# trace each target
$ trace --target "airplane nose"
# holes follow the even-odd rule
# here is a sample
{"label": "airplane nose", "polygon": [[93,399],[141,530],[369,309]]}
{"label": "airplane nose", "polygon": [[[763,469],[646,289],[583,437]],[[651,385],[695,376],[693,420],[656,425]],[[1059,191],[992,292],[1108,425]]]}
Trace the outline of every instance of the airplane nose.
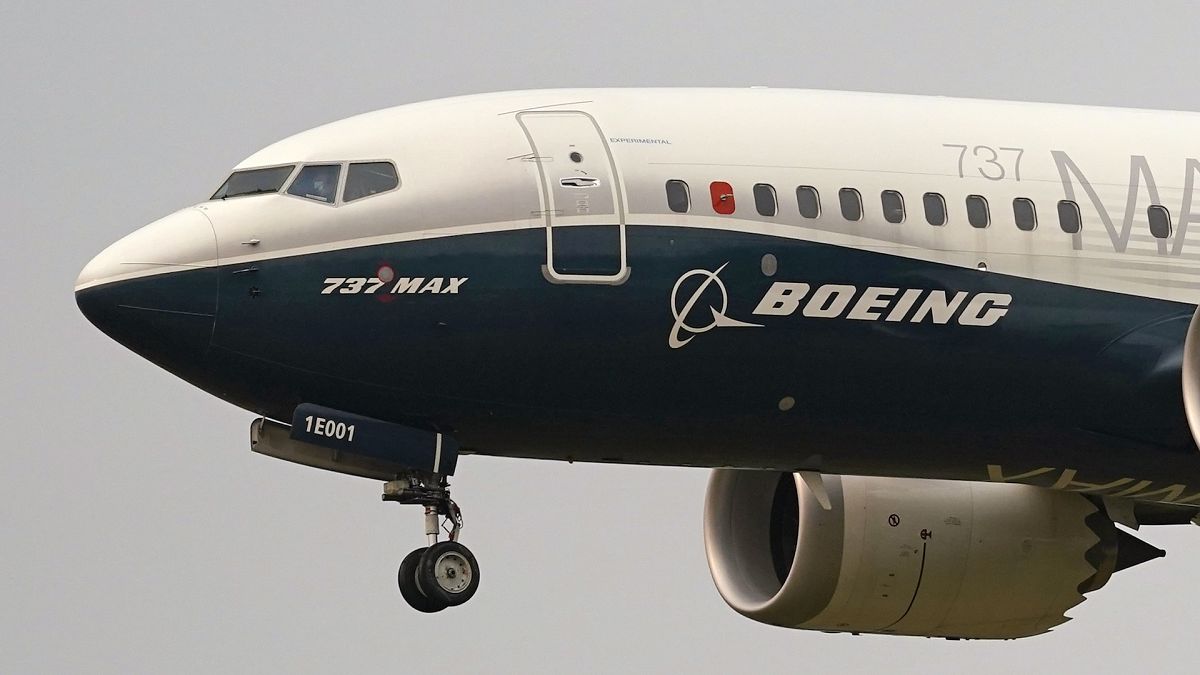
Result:
{"label": "airplane nose", "polygon": [[75,284],[76,301],[83,315],[99,329],[121,344],[161,366],[186,377],[185,371],[198,367],[198,358],[207,350],[215,321],[217,294],[217,252],[215,231],[206,214],[195,207],[176,212],[138,230],[109,246],[83,268]]}

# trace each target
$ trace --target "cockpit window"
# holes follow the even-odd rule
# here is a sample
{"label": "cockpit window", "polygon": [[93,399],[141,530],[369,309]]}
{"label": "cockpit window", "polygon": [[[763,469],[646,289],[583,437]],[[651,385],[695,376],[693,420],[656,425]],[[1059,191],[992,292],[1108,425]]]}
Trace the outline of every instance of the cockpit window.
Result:
{"label": "cockpit window", "polygon": [[336,164],[327,165],[310,165],[303,167],[287,191],[289,194],[327,203],[333,203],[335,199],[341,166]]}
{"label": "cockpit window", "polygon": [[394,166],[388,162],[364,162],[350,164],[348,169],[346,183],[343,196],[343,201],[348,202],[391,190],[399,186],[399,180]]}
{"label": "cockpit window", "polygon": [[223,199],[248,195],[278,192],[291,174],[295,166],[289,165],[268,168],[234,171],[210,199]]}

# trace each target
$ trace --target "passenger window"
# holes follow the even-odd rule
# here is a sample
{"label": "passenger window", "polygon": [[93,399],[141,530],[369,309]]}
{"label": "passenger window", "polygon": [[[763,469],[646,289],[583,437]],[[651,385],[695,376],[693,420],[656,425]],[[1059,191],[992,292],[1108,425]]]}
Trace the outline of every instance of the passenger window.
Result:
{"label": "passenger window", "polygon": [[677,213],[687,213],[690,208],[690,193],[687,183],[681,180],[677,180],[673,179],[666,182],[666,189],[667,203],[670,210]]}
{"label": "passenger window", "polygon": [[899,192],[892,190],[886,190],[881,193],[881,201],[885,219],[888,223],[898,224],[903,222],[905,218],[905,211],[903,197]]}
{"label": "passenger window", "polygon": [[801,186],[796,188],[796,193],[799,210],[801,216],[808,219],[814,219],[820,216],[820,201],[818,192],[815,187],[807,186]]}
{"label": "passenger window", "polygon": [[942,226],[946,224],[947,216],[945,201],[941,194],[931,192],[923,194],[923,203],[926,219],[929,224],[935,226]]}
{"label": "passenger window", "polygon": [[1081,228],[1081,219],[1079,207],[1076,202],[1067,200],[1058,201],[1058,214],[1061,228],[1065,233],[1072,234],[1080,232]]}
{"label": "passenger window", "polygon": [[1030,199],[1024,198],[1016,198],[1013,202],[1014,219],[1017,227],[1023,231],[1032,231],[1036,229],[1036,211],[1034,203]]}
{"label": "passenger window", "polygon": [[335,165],[311,165],[303,167],[287,191],[287,193],[293,195],[332,204],[335,198],[341,166]]}
{"label": "passenger window", "polygon": [[389,162],[363,162],[349,164],[343,196],[343,201],[348,202],[395,189],[400,183],[394,166]]}
{"label": "passenger window", "polygon": [[757,210],[759,214],[763,216],[772,217],[777,214],[777,202],[775,189],[771,185],[760,183],[754,186],[753,193]]}
{"label": "passenger window", "polygon": [[987,228],[990,223],[990,217],[988,205],[986,199],[979,195],[969,195],[966,199],[966,205],[968,221],[971,226],[980,229]]}
{"label": "passenger window", "polygon": [[845,219],[849,221],[857,221],[861,220],[863,213],[862,203],[860,194],[856,189],[850,188],[842,188],[839,192],[839,200],[842,214]]}
{"label": "passenger window", "polygon": [[1172,228],[1171,225],[1170,213],[1164,206],[1158,205],[1153,205],[1148,208],[1149,227],[1152,235],[1156,238],[1161,239],[1165,239],[1170,237]]}

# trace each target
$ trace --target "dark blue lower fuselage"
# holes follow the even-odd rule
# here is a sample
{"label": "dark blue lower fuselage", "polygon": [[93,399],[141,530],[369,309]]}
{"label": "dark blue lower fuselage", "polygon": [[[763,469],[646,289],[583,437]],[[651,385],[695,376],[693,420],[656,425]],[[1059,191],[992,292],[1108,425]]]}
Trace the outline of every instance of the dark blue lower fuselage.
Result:
{"label": "dark blue lower fuselage", "polygon": [[[988,464],[1024,471],[1044,467],[1071,468],[1097,481],[1126,477],[1200,487],[1200,459],[1184,418],[1180,387],[1181,348],[1194,306],[1050,283],[811,242],[710,229],[629,226],[627,230],[629,277],[622,285],[552,284],[544,275],[546,231],[529,229],[419,240],[290,257],[120,282],[82,291],[78,301],[90,319],[122,343],[217,396],[271,418],[288,421],[296,405],[306,402],[453,434],[467,451],[510,456],[635,463],[813,469],[832,472],[986,480]],[[751,314],[775,281],[921,289],[1011,294],[1007,315],[991,326],[874,321]],[[689,271],[719,269],[730,318],[762,324],[761,328],[719,327],[697,334],[682,348],[670,348],[675,282]],[[322,293],[327,278],[374,277],[382,267],[407,278],[467,278],[454,293],[390,293],[391,282],[373,294]],[[702,328],[720,306],[719,289],[706,290],[684,323]],[[775,269],[763,270],[766,253],[775,256]]]}

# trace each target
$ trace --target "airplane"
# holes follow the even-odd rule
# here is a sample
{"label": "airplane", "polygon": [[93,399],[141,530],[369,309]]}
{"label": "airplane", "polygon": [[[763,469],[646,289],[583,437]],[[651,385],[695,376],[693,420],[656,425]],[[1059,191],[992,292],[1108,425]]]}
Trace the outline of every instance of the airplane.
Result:
{"label": "airplane", "polygon": [[489,93],[403,105],[330,123],[271,144],[237,165],[212,196],[134,231],[86,263],[75,284],[76,303],[89,321],[119,343],[191,384],[252,413],[251,449],[263,455],[383,482],[383,500],[422,506],[427,544],[403,558],[396,581],[409,606],[426,614],[461,605],[479,588],[479,564],[460,540],[463,518],[448,488],[462,455],[712,468],[703,511],[706,554],[715,586],[732,610],[761,623],[811,630],[971,639],[1011,639],[1046,633],[1116,572],[1165,555],[1130,532],[1142,526],[1200,523],[1200,326],[1200,206],[1195,206],[1200,116],[1195,113],[863,93],[751,88],[743,89],[577,89]]}

